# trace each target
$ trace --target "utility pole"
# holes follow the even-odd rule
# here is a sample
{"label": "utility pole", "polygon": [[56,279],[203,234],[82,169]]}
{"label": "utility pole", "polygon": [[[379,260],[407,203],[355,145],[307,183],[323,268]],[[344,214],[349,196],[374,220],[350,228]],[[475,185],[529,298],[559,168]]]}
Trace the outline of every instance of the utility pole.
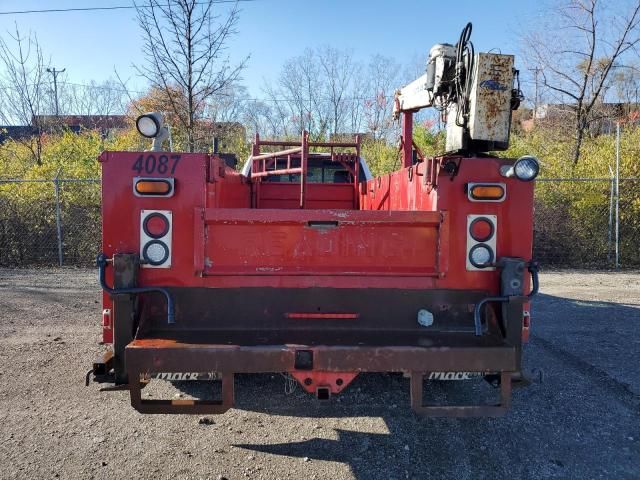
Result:
{"label": "utility pole", "polygon": [[55,67],[53,68],[47,68],[47,72],[51,73],[53,77],[54,88],[55,110],[55,116],[58,117],[59,115],[58,91],[57,88],[57,75],[61,73],[65,72],[66,68],[64,68],[60,70],[56,70]]}
{"label": "utility pole", "polygon": [[535,68],[530,68],[529,70],[533,72],[534,72],[534,106],[532,118],[532,122],[535,126],[535,119],[537,111],[538,103],[538,73],[539,73],[541,69],[540,68],[536,66]]}

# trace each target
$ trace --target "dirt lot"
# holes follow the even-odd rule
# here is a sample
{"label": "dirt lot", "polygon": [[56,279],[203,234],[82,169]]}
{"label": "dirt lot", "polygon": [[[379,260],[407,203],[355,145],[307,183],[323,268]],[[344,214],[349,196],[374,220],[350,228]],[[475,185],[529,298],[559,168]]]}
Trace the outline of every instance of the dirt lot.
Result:
{"label": "dirt lot", "polygon": [[99,392],[99,385],[84,386],[84,375],[99,352],[99,292],[93,270],[0,270],[0,478],[220,478],[393,479],[416,478],[486,479],[507,478],[640,478],[640,274],[588,273],[548,273],[542,276],[542,295],[534,307],[533,339],[526,349],[526,367],[544,370],[544,382],[514,392],[512,411],[501,419],[432,419],[416,417],[408,408],[408,382],[400,376],[364,375],[327,406],[299,391],[285,395],[285,381],[278,375],[239,377],[236,382],[237,408],[202,425],[197,416],[142,416],[129,407],[127,392]]}

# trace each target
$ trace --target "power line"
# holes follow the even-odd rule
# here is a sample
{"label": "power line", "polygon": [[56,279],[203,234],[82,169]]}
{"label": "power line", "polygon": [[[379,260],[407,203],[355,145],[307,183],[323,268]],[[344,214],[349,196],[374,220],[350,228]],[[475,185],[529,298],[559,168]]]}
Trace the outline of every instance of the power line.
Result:
{"label": "power line", "polygon": [[[112,87],[105,85],[93,85],[71,82],[60,82],[61,84],[93,89],[112,91],[133,94],[146,95],[148,91],[133,90],[116,87]],[[290,98],[272,98],[238,97],[233,99],[234,101],[243,102],[259,102],[282,103],[292,103],[296,102],[301,103],[306,103],[311,102],[309,98],[302,99]],[[390,100],[395,97],[392,95],[387,95],[383,96],[380,95],[376,96],[361,96],[343,97],[342,99],[346,101],[373,101],[378,100],[384,97],[385,100]],[[321,97],[325,100],[330,97]]]}
{"label": "power line", "polygon": [[[15,15],[22,14],[45,13],[79,12],[94,11],[125,10],[123,9],[135,9],[136,5],[115,5],[117,6],[95,7],[86,7],[66,8],[50,9],[32,10],[12,11],[0,12],[0,15]],[[257,0],[212,0],[212,3],[217,4],[233,3],[252,2]],[[209,2],[196,2],[197,5],[207,4]],[[142,7],[146,7],[143,4]]]}
{"label": "power line", "polygon": [[[145,95],[150,92],[147,90],[132,90],[124,88],[105,85],[94,84],[94,85],[65,81],[61,81],[57,84],[62,85],[81,87],[88,89],[111,91],[139,95]],[[285,98],[287,97],[275,98],[237,97],[232,100],[238,102],[255,103],[259,102],[268,103],[308,103],[312,100],[308,98]],[[383,98],[386,100],[391,100],[395,97],[392,95],[378,95],[376,96],[359,96],[343,97],[342,100],[349,101],[375,101]],[[4,86],[0,86],[0,90],[16,90],[19,88],[9,85]],[[325,96],[319,99],[326,100],[330,98]],[[29,84],[26,86],[35,86],[39,84]]]}

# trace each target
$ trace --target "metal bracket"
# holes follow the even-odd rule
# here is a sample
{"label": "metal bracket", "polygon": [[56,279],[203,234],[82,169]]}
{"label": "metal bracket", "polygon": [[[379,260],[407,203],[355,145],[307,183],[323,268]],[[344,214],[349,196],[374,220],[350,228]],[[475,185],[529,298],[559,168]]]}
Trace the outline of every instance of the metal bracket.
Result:
{"label": "metal bracket", "polygon": [[150,414],[220,414],[224,413],[234,406],[234,373],[223,373],[221,381],[222,383],[222,400],[174,399],[170,400],[154,399],[142,399],[141,392],[142,386],[139,380],[141,372],[130,366],[130,362],[128,362],[128,377],[130,381],[129,388],[132,406],[141,413]]}
{"label": "metal bracket", "polygon": [[512,372],[506,372],[502,371],[500,377],[500,403],[496,405],[467,405],[457,406],[435,405],[423,405],[423,392],[424,372],[411,372],[410,379],[410,389],[411,407],[417,414],[427,416],[468,417],[476,417],[480,416],[491,417],[501,416],[505,414],[510,406],[512,385],[511,382]]}
{"label": "metal bracket", "polygon": [[106,267],[108,263],[113,263],[108,259],[104,253],[100,253],[97,257],[96,261],[99,271],[99,281],[102,289],[110,295],[130,294],[134,294],[156,292],[160,292],[165,296],[167,305],[167,323],[171,324],[175,323],[175,312],[173,298],[167,289],[163,287],[142,287],[120,288],[112,288],[107,285],[106,280]]}

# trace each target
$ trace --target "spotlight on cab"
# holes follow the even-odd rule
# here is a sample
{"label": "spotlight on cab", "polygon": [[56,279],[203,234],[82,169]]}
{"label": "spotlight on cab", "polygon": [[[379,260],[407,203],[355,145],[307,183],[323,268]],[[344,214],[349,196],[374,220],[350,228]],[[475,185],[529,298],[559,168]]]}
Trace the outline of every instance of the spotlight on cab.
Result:
{"label": "spotlight on cab", "polygon": [[153,139],[151,151],[162,151],[162,143],[169,138],[169,130],[164,124],[164,122],[162,114],[158,112],[150,112],[140,115],[136,120],[136,127],[139,133],[144,137]]}

